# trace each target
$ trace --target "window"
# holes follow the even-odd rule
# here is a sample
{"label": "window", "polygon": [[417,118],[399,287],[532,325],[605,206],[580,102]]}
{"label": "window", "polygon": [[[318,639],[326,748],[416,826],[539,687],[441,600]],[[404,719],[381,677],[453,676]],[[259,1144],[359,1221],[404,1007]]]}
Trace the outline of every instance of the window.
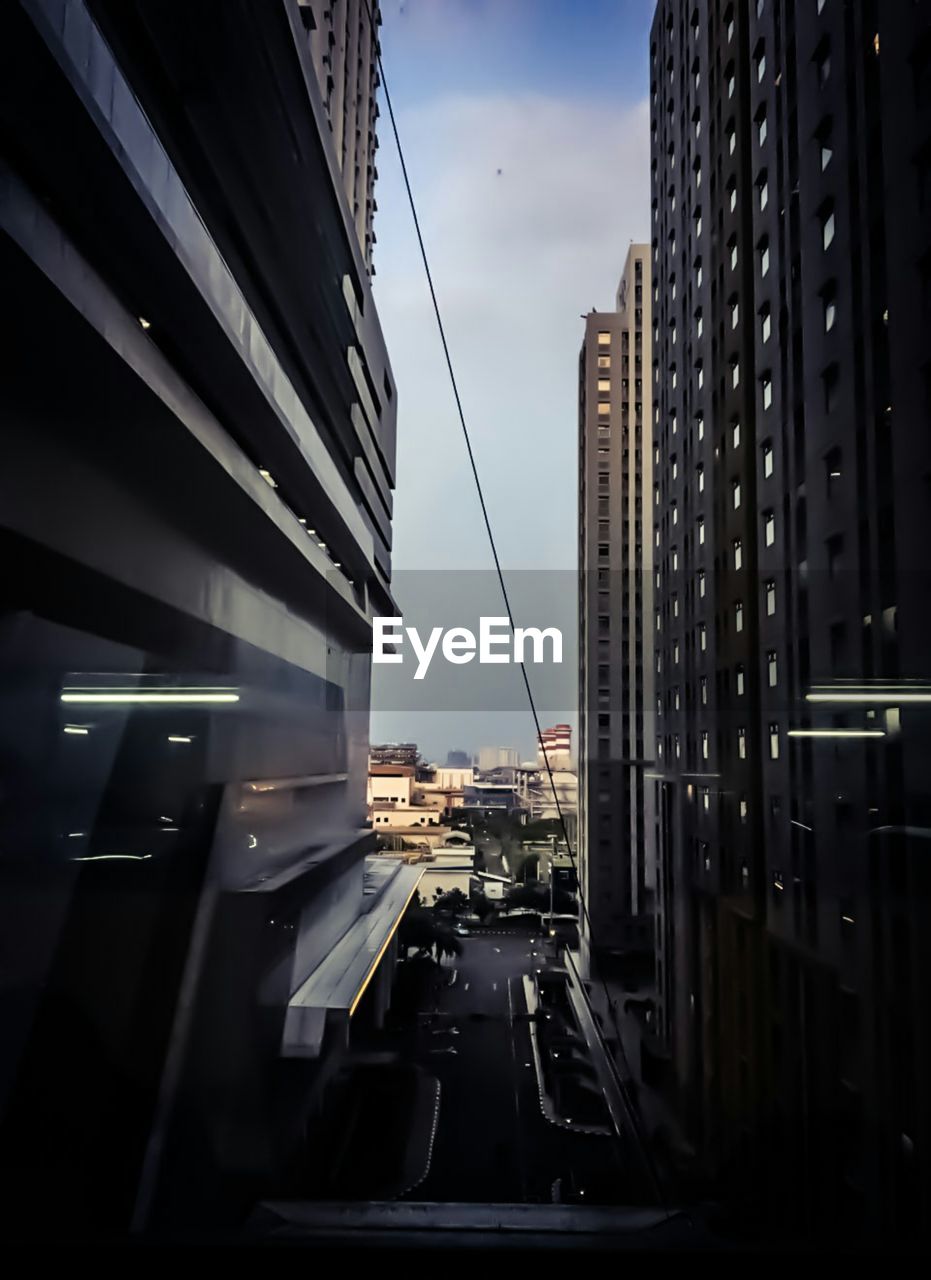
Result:
{"label": "window", "polygon": [[[743,697],[745,693],[745,670],[743,664],[736,667],[735,679],[736,677],[736,692],[738,697]],[[742,605],[737,607],[742,609]]]}
{"label": "window", "polygon": [[599,378],[597,384],[597,389],[600,394],[610,393],[611,388],[611,383],[609,379]]}
{"label": "window", "polygon": [[696,418],[697,430],[697,436],[699,441],[702,441],[704,437],[704,418],[702,414],[698,414]]}
{"label": "window", "polygon": [[598,357],[598,369],[610,369],[611,365],[611,361],[610,356],[603,355]]}
{"label": "window", "polygon": [[739,447],[740,443],[740,422],[736,419],[732,421],[732,447],[735,449]]}
{"label": "window", "polygon": [[732,270],[736,269],[738,258],[738,250],[736,237],[732,237],[728,243],[730,266]]}
{"label": "window", "polygon": [[833,203],[829,203],[823,207],[820,216],[821,224],[823,249],[827,250],[833,241],[835,233],[835,216]]}
{"label": "window", "polygon": [[776,687],[778,682],[778,666],[777,653],[774,649],[767,653],[767,672],[768,686],[772,688]]}
{"label": "window", "polygon": [[765,107],[758,112],[756,119],[758,143],[761,147],[765,143],[767,136],[767,119]]}
{"label": "window", "polygon": [[732,542],[734,565],[735,570],[740,570],[742,567],[742,540],[736,537]]}
{"label": "window", "polygon": [[[743,631],[744,619],[744,611],[742,602],[737,602],[735,606],[735,630],[739,633]],[[739,680],[742,686],[742,673]],[[738,688],[738,692],[742,692],[742,688]]]}
{"label": "window", "polygon": [[729,154],[734,154],[736,147],[736,137],[735,128],[733,122],[730,122],[726,129],[726,137]]}
{"label": "window", "polygon": [[733,63],[729,63],[725,71],[725,76],[726,90],[728,99],[733,98],[736,86],[735,72]]}
{"label": "window", "polygon": [[610,345],[610,341],[611,337],[610,332],[598,331],[598,346],[605,346]]}
{"label": "window", "polygon": [[836,322],[836,295],[834,286],[830,283],[822,292],[822,299],[824,330],[826,333],[832,330]]}
{"label": "window", "polygon": [[773,395],[771,374],[767,373],[761,378],[762,396],[762,402],[764,410],[768,409],[772,406]]}
{"label": "window", "polygon": [[706,575],[704,570],[699,570],[698,575],[699,598],[704,598],[706,586]]}
{"label": "window", "polygon": [[709,736],[708,731],[702,730],[701,734],[702,759],[706,762],[709,758]]}
{"label": "window", "polygon": [[826,486],[829,497],[832,493],[837,483],[841,478],[841,463],[842,455],[840,449],[834,448],[828,452],[825,458]]}
{"label": "window", "polygon": [[698,540],[700,545],[703,545],[705,541],[705,523],[703,518],[700,518],[697,523],[698,529]]}
{"label": "window", "polygon": [[770,265],[770,255],[768,239],[764,237],[760,242],[759,247],[760,272],[761,278],[765,277],[768,273]]}
{"label": "window", "polygon": [[818,85],[824,87],[830,76],[831,67],[829,42],[826,37],[820,43],[814,56],[814,60]]}
{"label": "window", "polygon": [[764,538],[766,546],[772,546],[775,542],[775,516],[772,511],[764,512]]}
{"label": "window", "polygon": [[733,39],[735,28],[734,14],[733,7],[730,5],[725,15],[725,25],[726,39],[728,43]]}
{"label": "window", "polygon": [[776,585],[774,580],[768,580],[765,584],[765,590],[766,612],[767,616],[774,616],[776,611]]}
{"label": "window", "polygon": [[737,733],[737,737],[738,759],[745,760],[747,755],[746,746],[746,730],[743,728],[738,728]]}
{"label": "window", "polygon": [[673,699],[674,703],[674,708],[677,712],[680,708],[680,695],[679,686],[675,686],[673,691],[674,697]]}
{"label": "window", "polygon": [[703,676],[700,679],[700,699],[702,707],[707,705],[707,677]]}
{"label": "window", "polygon": [[774,465],[774,453],[772,444],[769,442],[765,442],[762,448],[763,466],[763,472],[764,478],[768,478],[773,475]]}
{"label": "window", "polygon": [[819,146],[820,164],[822,173],[826,170],[833,157],[832,138],[832,123],[829,116],[819,128],[816,134],[816,138]]}
{"label": "window", "polygon": [[699,637],[699,646],[701,652],[705,652],[707,648],[707,629],[706,624],[702,623],[698,627]]}
{"label": "window", "polygon": [[702,787],[701,790],[702,805],[704,813],[710,812],[710,789],[707,787]]}
{"label": "window", "polygon": [[729,300],[729,307],[731,328],[736,330],[739,320],[739,300],[735,294]]}
{"label": "window", "polygon": [[774,723],[769,723],[769,751],[770,759],[778,761],[780,752],[779,729],[778,724]]}
{"label": "window", "polygon": [[825,413],[832,413],[837,403],[839,383],[839,373],[836,365],[830,365],[822,374]]}
{"label": "window", "polygon": [[598,417],[607,417],[610,413],[611,405],[609,401],[598,402]]}
{"label": "window", "polygon": [[736,389],[739,385],[740,379],[740,370],[739,361],[733,357],[730,363],[732,388]]}
{"label": "window", "polygon": [[741,487],[739,479],[734,478],[731,482],[732,498],[733,508],[736,510],[740,508],[741,502]]}
{"label": "window", "polygon": [[704,469],[702,465],[699,465],[696,470],[698,490],[700,493],[704,491]]}
{"label": "window", "polygon": [[769,341],[771,334],[771,312],[768,305],[762,309],[760,314],[761,324],[761,338],[764,345]]}
{"label": "window", "polygon": [[760,84],[765,76],[766,63],[765,52],[765,45],[763,41],[759,41],[755,51],[754,57],[757,69],[757,79]]}
{"label": "window", "polygon": [[696,333],[697,338],[702,338],[703,326],[702,309],[698,308],[695,313]]}

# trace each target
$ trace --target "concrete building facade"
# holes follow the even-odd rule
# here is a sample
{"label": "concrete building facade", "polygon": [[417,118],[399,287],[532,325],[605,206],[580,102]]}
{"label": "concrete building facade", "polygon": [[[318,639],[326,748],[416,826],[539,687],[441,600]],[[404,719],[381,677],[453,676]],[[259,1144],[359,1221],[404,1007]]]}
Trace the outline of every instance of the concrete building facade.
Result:
{"label": "concrete building facade", "polygon": [[669,1052],[680,1115],[717,1184],[763,1220],[800,1230],[914,1234],[929,1220],[931,1181],[918,1153],[929,1145],[929,1018],[916,995],[931,975],[926,937],[929,723],[918,693],[928,681],[928,572],[920,557],[931,533],[928,362],[917,336],[928,313],[931,28],[927,7],[782,0],[697,3],[660,0],[651,32],[652,224],[655,426],[658,450],[656,542],[658,751],[654,786],[658,859],[658,1023]]}
{"label": "concrete building facade", "polygon": [[644,773],[653,760],[654,717],[653,670],[653,513],[654,509],[650,307],[651,269],[649,245],[631,244],[622,274],[614,311],[588,314],[579,365],[579,438],[580,724],[579,823],[580,881],[592,928],[585,945],[607,951],[651,946],[654,875]]}

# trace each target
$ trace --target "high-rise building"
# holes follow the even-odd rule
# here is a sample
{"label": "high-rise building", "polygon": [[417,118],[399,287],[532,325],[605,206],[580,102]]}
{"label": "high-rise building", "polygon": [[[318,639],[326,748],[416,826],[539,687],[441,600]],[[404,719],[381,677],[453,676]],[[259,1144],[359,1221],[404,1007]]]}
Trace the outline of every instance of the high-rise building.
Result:
{"label": "high-rise building", "polygon": [[378,104],[377,91],[380,80],[378,68],[378,33],[381,17],[377,0],[297,0],[308,35],[310,52],[352,219],[368,271],[374,276],[372,253],[376,238],[372,221],[377,205],[375,197]]}
{"label": "high-rise building", "polygon": [[357,33],[368,7],[331,4],[331,19],[346,14],[342,101],[317,82],[303,6],[292,0],[272,4],[166,5],[153,0],[40,0],[0,11],[1,130],[0,263],[8,319],[0,481],[0,909],[3,943],[0,1159],[6,1212],[29,1231],[46,1220],[48,1186],[68,1187],[53,1211],[59,1234],[233,1219],[307,1157],[334,1069],[357,1026],[378,1024],[390,985],[394,930],[417,881],[399,862],[365,870],[376,837],[365,825],[372,615],[396,612],[389,590],[396,392],[369,282],[373,37]]}
{"label": "high-rise building", "polygon": [[929,1016],[923,1001],[931,971],[927,931],[931,735],[927,710],[929,578],[923,555],[931,534],[931,384],[925,335],[931,301],[931,30],[927,5],[844,4],[836,0],[659,0],[651,34],[653,363],[657,474],[656,583],[658,754],[654,787],[658,860],[658,1028],[672,1055],[672,1087],[689,1133],[719,1186],[750,1201],[758,1214],[798,1230],[845,1228],[908,1235],[930,1219],[931,1181],[924,1153],[931,1144]]}
{"label": "high-rise building", "polygon": [[645,806],[644,773],[654,754],[653,633],[653,474],[650,303],[651,269],[649,244],[630,245],[613,312],[592,312],[587,316],[579,366],[580,791],[580,872],[592,935],[586,943],[596,949],[624,950],[652,945],[653,870],[651,822]]}
{"label": "high-rise building", "polygon": [[516,768],[520,762],[518,748],[502,747],[480,747],[478,753],[477,766],[481,772],[501,768]]}

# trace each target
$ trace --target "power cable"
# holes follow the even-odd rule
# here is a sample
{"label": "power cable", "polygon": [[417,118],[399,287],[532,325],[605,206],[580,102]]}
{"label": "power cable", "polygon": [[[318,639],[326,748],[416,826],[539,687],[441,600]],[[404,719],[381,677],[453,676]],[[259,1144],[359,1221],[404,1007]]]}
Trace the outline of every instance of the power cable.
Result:
{"label": "power cable", "polygon": [[[496,573],[512,632],[515,628],[513,613],[466,420],[405,158],[389,91],[370,3],[365,0],[381,83],[431,300],[472,474]],[[520,669],[559,823],[579,890],[579,899],[590,939],[595,942],[591,919],[581,886],[577,864],[542,733],[541,725],[526,666],[522,661]],[[642,1120],[607,1046],[603,1044],[606,1059],[610,1063],[644,1165],[660,1205],[667,1214],[672,1214],[656,1164],[642,1131]],[[616,1010],[604,978],[599,978],[627,1078],[631,1079],[632,1075],[617,1020]],[[597,1033],[601,1035],[596,1012],[592,1006],[585,985],[572,959],[579,987],[592,1014]]]}

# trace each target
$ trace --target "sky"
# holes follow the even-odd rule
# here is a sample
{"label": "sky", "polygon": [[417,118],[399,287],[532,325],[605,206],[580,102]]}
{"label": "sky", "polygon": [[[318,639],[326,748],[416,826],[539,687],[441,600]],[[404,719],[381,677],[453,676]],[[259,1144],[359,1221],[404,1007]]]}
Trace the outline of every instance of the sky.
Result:
{"label": "sky", "polygon": [[[564,607],[577,547],[576,455],[578,354],[586,311],[611,308],[628,244],[649,238],[648,47],[654,0],[383,0],[383,63],[489,512],[505,571],[553,572],[552,591]],[[374,292],[398,388],[398,446],[393,558],[397,597],[404,613],[421,615],[441,582],[455,598],[458,571],[488,569],[492,563],[412,224],[387,111],[382,101],[379,135]],[[447,749],[512,744],[528,757],[535,746],[532,719],[516,704],[493,711],[478,697],[471,712],[446,704],[398,706],[397,685],[385,685],[386,668],[374,669],[372,740],[414,740],[428,758],[444,760]],[[574,705],[547,709],[543,720],[575,718]],[[500,612],[489,581],[489,612]]]}

